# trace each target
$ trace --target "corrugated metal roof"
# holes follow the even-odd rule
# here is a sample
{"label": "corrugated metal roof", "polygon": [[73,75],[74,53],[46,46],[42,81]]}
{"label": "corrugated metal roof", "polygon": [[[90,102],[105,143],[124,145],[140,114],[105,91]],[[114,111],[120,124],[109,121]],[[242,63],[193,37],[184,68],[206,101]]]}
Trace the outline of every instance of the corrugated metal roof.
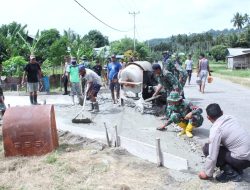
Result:
{"label": "corrugated metal roof", "polygon": [[250,48],[227,48],[229,53],[230,54],[226,57],[233,57],[242,55],[249,54],[250,52]]}

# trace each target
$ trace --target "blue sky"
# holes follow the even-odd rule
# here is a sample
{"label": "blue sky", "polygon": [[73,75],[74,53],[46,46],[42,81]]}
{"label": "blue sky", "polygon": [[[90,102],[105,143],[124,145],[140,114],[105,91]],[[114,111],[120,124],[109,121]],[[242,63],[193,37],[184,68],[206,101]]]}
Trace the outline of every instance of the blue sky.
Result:
{"label": "blue sky", "polygon": [[231,0],[143,0],[76,0],[97,17],[106,23],[117,29],[126,31],[128,32],[118,32],[107,27],[92,17],[73,0],[0,0],[1,4],[0,9],[0,24],[7,24],[13,21],[23,24],[27,24],[29,33],[34,35],[38,29],[41,30],[55,28],[61,31],[71,29],[81,35],[85,35],[91,30],[95,29],[100,31],[103,35],[108,36],[110,41],[117,40],[125,37],[129,37],[133,38],[133,17],[128,12],[140,12],[136,17],[136,30],[135,34],[137,40],[142,41],[154,38],[164,38],[172,35],[204,32],[211,29],[220,30],[227,28],[232,28],[231,20],[236,12],[247,13],[250,15],[250,0],[240,0],[242,1]]}

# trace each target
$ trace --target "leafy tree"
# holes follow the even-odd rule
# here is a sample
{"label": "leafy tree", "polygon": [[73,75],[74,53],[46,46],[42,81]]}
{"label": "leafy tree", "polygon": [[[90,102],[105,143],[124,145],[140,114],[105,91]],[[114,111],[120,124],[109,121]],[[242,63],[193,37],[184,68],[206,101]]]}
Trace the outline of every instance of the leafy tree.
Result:
{"label": "leafy tree", "polygon": [[246,23],[249,27],[250,23],[250,17],[246,12],[243,17],[244,19],[245,25]]}
{"label": "leafy tree", "polygon": [[15,56],[17,57],[12,57],[9,59],[3,62],[3,68],[2,75],[7,76],[18,76],[18,77],[22,76],[23,72],[23,70],[24,66],[28,63],[27,62],[22,56]]}
{"label": "leafy tree", "polygon": [[120,40],[115,41],[110,44],[111,48],[111,52],[117,54],[125,54],[123,53],[129,50],[132,50],[134,46],[134,44],[133,39],[129,38],[125,37],[127,38],[124,38]]}
{"label": "leafy tree", "polygon": [[97,48],[102,47],[109,44],[108,37],[102,35],[101,32],[100,32],[96,30],[90,30],[92,31],[88,31],[90,32],[82,38],[84,38],[84,40],[92,42],[94,47]]}
{"label": "leafy tree", "polygon": [[61,37],[61,38],[53,42],[51,46],[50,45],[48,52],[46,61],[47,60],[48,60],[52,63],[51,64],[50,66],[54,65],[53,66],[59,65],[64,61],[64,57],[67,53],[67,45],[68,41],[66,37]]}
{"label": "leafy tree", "polygon": [[210,53],[216,61],[217,62],[219,60],[225,60],[227,53],[227,47],[224,45],[217,45],[213,47],[212,48],[210,52]]}
{"label": "leafy tree", "polygon": [[13,22],[7,25],[2,25],[0,28],[0,34],[3,36],[1,37],[5,37],[4,43],[5,45],[5,50],[4,54],[6,57],[5,61],[7,58],[8,57],[20,55],[24,55],[26,54],[26,50],[23,46],[23,41],[19,38],[18,33],[25,35],[25,27],[26,29],[27,25],[22,26],[22,25],[15,22]]}
{"label": "leafy tree", "polygon": [[24,43],[25,47],[28,48],[30,54],[32,54],[37,55],[35,54],[39,52],[37,46],[40,41],[45,37],[46,37],[46,34],[40,35],[39,32],[40,31],[38,31],[35,37],[32,41],[31,43],[27,38],[27,36],[23,36],[20,32],[17,33],[20,38],[21,38]]}
{"label": "leafy tree", "polygon": [[[118,41],[115,41],[111,43],[111,52],[116,54],[120,54],[122,55],[129,50],[133,50],[134,44],[133,39],[129,38],[124,38]],[[135,57],[141,60],[145,60],[148,57],[149,53],[149,48],[145,43],[137,42],[136,43],[136,53],[135,51],[136,56],[134,55],[131,57]]]}
{"label": "leafy tree", "polygon": [[227,43],[229,47],[237,47],[238,36],[234,33],[234,34],[229,35],[227,39]]}
{"label": "leafy tree", "polygon": [[[49,56],[50,52],[50,48],[54,42],[55,44],[55,42],[60,39],[60,34],[58,30],[54,29],[49,29],[51,30],[47,30],[41,31],[40,36],[38,37],[39,41],[37,41],[36,50],[37,48],[36,55],[36,56],[42,61],[46,60]],[[39,39],[39,37],[40,37],[42,38]]]}
{"label": "leafy tree", "polygon": [[242,29],[243,25],[245,24],[245,20],[244,16],[242,16],[238,11],[234,16],[232,20],[230,21],[232,22],[234,27],[237,27],[238,31],[241,29]]}

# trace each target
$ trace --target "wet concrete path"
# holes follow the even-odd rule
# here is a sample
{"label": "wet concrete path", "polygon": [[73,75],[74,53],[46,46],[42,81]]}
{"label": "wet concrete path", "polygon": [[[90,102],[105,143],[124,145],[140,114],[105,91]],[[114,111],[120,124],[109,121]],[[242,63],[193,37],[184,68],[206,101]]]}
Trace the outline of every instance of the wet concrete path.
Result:
{"label": "wet concrete path", "polygon": [[[81,108],[80,106],[71,106],[71,100],[69,96],[57,95],[39,95],[38,98],[41,103],[45,98],[48,105],[49,104],[55,104],[57,126],[59,129],[68,130],[76,134],[80,134],[89,137],[98,138],[104,140],[104,122],[105,122],[111,135],[114,136],[114,126],[117,125],[119,135],[149,144],[155,145],[155,139],[160,138],[163,151],[182,157],[188,160],[191,171],[198,172],[202,167],[202,163],[204,159],[201,155],[201,145],[207,141],[210,125],[211,125],[206,118],[205,109],[209,103],[219,103],[221,106],[225,114],[231,114],[235,116],[239,119],[240,124],[250,132],[249,122],[250,98],[250,90],[237,84],[232,83],[228,81],[217,78],[215,78],[212,84],[207,84],[204,95],[198,91],[198,87],[195,83],[195,76],[190,84],[185,87],[185,96],[199,106],[204,110],[203,115],[205,119],[203,126],[193,131],[195,136],[192,140],[185,137],[177,137],[176,127],[169,127],[168,131],[161,132],[154,129],[165,122],[158,117],[152,115],[142,114],[129,107],[123,107],[113,104],[108,94],[101,94],[100,111],[98,114],[92,114],[93,123],[89,124],[72,124],[71,120]],[[11,106],[20,105],[29,105],[29,96],[16,96],[6,95],[6,105],[11,103]]]}

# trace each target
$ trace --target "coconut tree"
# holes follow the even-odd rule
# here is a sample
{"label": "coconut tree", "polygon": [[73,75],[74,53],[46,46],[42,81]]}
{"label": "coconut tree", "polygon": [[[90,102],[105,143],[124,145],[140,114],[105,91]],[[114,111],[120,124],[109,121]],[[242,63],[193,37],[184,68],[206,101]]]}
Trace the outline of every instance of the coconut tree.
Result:
{"label": "coconut tree", "polygon": [[234,27],[238,27],[237,28],[239,32],[241,30],[245,23],[245,19],[244,16],[242,16],[238,11],[234,16],[232,20],[230,21],[232,22]]}
{"label": "coconut tree", "polygon": [[243,17],[244,17],[244,21],[245,23],[243,24],[247,24],[249,27],[250,23],[250,17],[246,12]]}

